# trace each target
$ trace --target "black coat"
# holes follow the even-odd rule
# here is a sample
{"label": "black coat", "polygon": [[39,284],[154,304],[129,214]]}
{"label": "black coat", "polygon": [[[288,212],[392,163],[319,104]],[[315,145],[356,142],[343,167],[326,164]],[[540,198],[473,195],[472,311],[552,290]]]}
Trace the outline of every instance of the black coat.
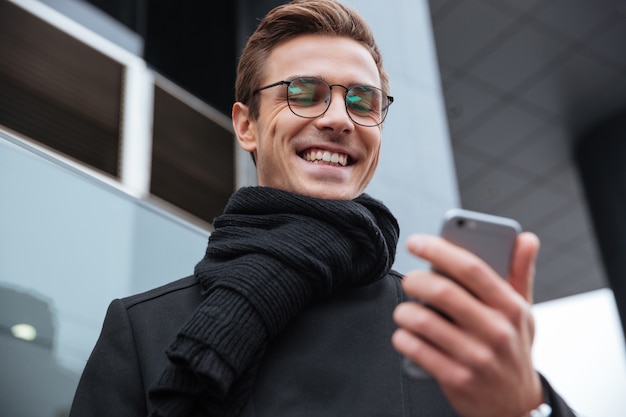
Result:
{"label": "black coat", "polygon": [[[258,374],[252,396],[241,416],[302,417],[360,416],[424,416],[441,417],[456,416],[435,381],[409,379],[402,370],[402,358],[393,349],[390,339],[395,326],[392,320],[393,308],[404,299],[400,286],[400,275],[392,273],[378,282],[362,288],[347,290],[323,301],[316,302],[299,314],[269,346]],[[195,277],[188,277],[150,291],[112,302],[108,310],[100,337],[86,365],[77,390],[70,417],[108,416],[123,417],[147,416],[148,412],[147,397],[149,389],[158,379],[168,360],[164,351],[201,301],[199,282]],[[554,410],[553,417],[574,416],[545,383]]]}

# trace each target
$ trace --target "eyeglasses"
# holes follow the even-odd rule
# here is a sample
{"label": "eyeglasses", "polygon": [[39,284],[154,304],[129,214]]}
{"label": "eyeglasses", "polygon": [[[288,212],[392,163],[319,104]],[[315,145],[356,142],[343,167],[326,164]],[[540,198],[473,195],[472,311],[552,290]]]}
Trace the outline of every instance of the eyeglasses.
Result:
{"label": "eyeglasses", "polygon": [[328,84],[323,80],[312,77],[298,77],[291,80],[277,82],[254,90],[253,95],[263,90],[282,85],[287,85],[286,96],[288,106],[294,115],[305,118],[317,118],[324,114],[330,106],[332,87],[338,86],[346,89],[345,104],[348,116],[356,124],[367,127],[372,127],[380,125],[386,117],[389,107],[394,99],[379,88],[365,85],[356,85],[349,88],[340,84]]}

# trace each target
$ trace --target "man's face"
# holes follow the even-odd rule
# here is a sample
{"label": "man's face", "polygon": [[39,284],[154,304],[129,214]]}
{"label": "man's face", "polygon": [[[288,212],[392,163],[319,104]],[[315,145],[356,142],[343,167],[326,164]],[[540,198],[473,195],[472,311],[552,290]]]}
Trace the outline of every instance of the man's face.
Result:
{"label": "man's face", "polygon": [[[355,124],[348,116],[344,100],[346,89],[333,86],[330,107],[321,117],[309,119],[296,116],[289,108],[286,98],[286,85],[282,85],[259,91],[260,111],[257,121],[247,118],[247,108],[239,103],[234,104],[233,121],[240,145],[246,150],[255,153],[259,185],[272,187],[319,198],[336,199],[353,199],[363,192],[373,175],[378,162],[381,143],[381,126],[365,127]],[[317,35],[303,35],[278,45],[270,54],[262,83],[259,87],[283,80],[290,80],[297,76],[309,76],[322,79],[329,84],[341,84],[347,87],[360,84],[380,87],[380,79],[377,67],[371,55],[363,45],[349,38]],[[318,155],[324,157],[325,152],[331,159],[330,163],[318,159]]]}

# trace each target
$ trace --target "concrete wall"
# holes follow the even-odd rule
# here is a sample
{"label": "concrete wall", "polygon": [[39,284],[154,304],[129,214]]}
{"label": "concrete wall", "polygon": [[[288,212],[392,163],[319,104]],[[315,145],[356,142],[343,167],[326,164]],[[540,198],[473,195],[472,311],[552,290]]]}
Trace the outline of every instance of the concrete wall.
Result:
{"label": "concrete wall", "polygon": [[391,93],[395,100],[391,107],[383,128],[383,145],[379,168],[366,192],[387,204],[399,220],[401,231],[400,241],[395,268],[401,272],[425,265],[408,254],[404,248],[406,237],[412,233],[438,233],[443,212],[459,204],[458,192],[443,100],[427,0],[399,0],[391,3],[374,0],[345,0],[344,3],[357,9],[371,25],[390,77]]}

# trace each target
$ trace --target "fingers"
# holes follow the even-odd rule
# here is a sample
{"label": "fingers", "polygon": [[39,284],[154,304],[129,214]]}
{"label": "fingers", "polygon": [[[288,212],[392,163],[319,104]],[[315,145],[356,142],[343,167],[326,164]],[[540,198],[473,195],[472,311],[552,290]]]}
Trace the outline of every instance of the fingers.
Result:
{"label": "fingers", "polygon": [[512,295],[508,284],[488,265],[482,260],[470,252],[439,237],[423,235],[412,235],[407,242],[407,247],[411,253],[429,262],[434,268],[447,276],[451,277],[469,292],[486,304],[498,308],[502,308],[512,302],[511,297]]}
{"label": "fingers", "polygon": [[516,323],[526,319],[526,311],[530,314],[530,308],[523,308],[525,304],[520,297],[516,297],[516,304],[519,308],[507,308],[513,312],[508,315],[483,303],[472,294],[452,280],[430,271],[416,271],[406,275],[403,280],[402,287],[406,293],[421,301],[424,305],[410,302],[406,305],[415,305],[414,311],[414,318],[403,312],[409,307],[398,307],[397,311],[404,314],[398,317],[397,324],[427,339],[435,345],[445,348],[453,342],[459,344],[464,350],[469,347],[467,340],[453,339],[447,339],[441,336],[447,332],[459,331],[482,340],[491,347],[497,347],[510,335],[513,318]]}
{"label": "fingers", "polygon": [[[532,334],[534,329],[529,302],[532,298],[534,263],[539,245],[538,239],[533,233],[524,232],[518,236],[512,258],[508,283],[483,261],[470,252],[439,237],[423,235],[412,235],[407,242],[407,247],[413,253],[431,263],[435,268],[453,279],[416,278],[410,272],[403,281],[403,289],[411,296],[424,302],[451,317],[461,326],[485,336],[484,332],[493,328],[489,323],[496,323],[497,315],[502,314],[518,326],[531,323],[529,328]],[[431,272],[425,275],[439,276]]]}
{"label": "fingers", "polygon": [[463,372],[472,369],[482,369],[491,362],[491,353],[482,343],[430,308],[417,303],[407,302],[399,305],[394,312],[394,320],[400,328],[392,340],[396,349],[410,359],[417,363],[423,364],[425,370],[437,378],[446,377],[454,370]]}
{"label": "fingers", "polygon": [[[486,302],[490,299],[497,302],[498,297],[503,297],[502,291],[507,292],[506,286],[499,280],[493,280],[497,275],[487,264],[469,252],[438,237],[422,235],[412,235],[407,241],[407,249],[415,255],[431,263],[435,268],[452,277],[479,298]],[[532,303],[533,285],[536,259],[540,245],[537,236],[529,232],[524,232],[517,236],[514,250],[511,259],[510,271],[508,279],[509,283],[528,303]]]}
{"label": "fingers", "polygon": [[450,377],[451,373],[458,373],[458,367],[452,360],[437,349],[430,345],[424,340],[414,337],[412,333],[400,328],[393,333],[392,338],[392,343],[395,349],[401,354],[413,362],[418,364],[427,374],[438,380],[446,376]]}

